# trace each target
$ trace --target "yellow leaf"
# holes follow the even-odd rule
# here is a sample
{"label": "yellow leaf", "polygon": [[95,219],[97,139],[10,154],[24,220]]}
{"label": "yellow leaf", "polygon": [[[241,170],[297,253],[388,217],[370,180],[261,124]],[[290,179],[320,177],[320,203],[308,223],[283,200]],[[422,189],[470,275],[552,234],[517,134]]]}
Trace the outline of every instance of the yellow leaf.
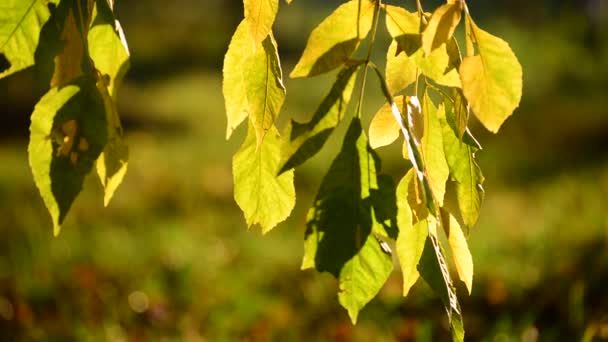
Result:
{"label": "yellow leaf", "polygon": [[496,133],[504,122],[520,104],[522,90],[522,67],[508,44],[501,39],[492,35],[476,26],[472,19],[467,16],[467,20],[472,35],[477,45],[479,54],[465,57],[461,63],[460,70],[463,92],[470,105],[473,112],[485,127],[492,132]]}
{"label": "yellow leaf", "polygon": [[386,71],[386,80],[387,86],[391,94],[393,95],[401,91],[416,81],[417,71],[417,66],[414,60],[410,58],[404,53],[397,54],[398,44],[394,39],[389,47],[387,54]]}
{"label": "yellow leaf", "polygon": [[342,65],[354,52],[371,29],[374,13],[374,4],[368,0],[352,0],[340,6],[317,26],[310,34],[303,54],[291,73],[289,77],[310,77],[330,71]]}
{"label": "yellow leaf", "polygon": [[442,212],[444,219],[444,229],[448,238],[448,242],[452,253],[458,276],[465,284],[469,293],[471,295],[473,278],[473,262],[466,238],[457,220],[450,214],[446,212]]}
{"label": "yellow leaf", "polygon": [[243,0],[244,5],[245,19],[247,23],[249,36],[250,36],[253,42],[254,49],[266,38],[271,31],[276,15],[278,8],[278,0]]}
{"label": "yellow leaf", "polygon": [[422,43],[424,51],[427,56],[433,51],[451,39],[455,30],[461,19],[461,3],[458,2],[453,4],[449,3],[438,7],[433,14],[422,36]]}
{"label": "yellow leaf", "polygon": [[[391,105],[387,103],[380,108],[374,116],[370,124],[369,131],[369,140],[370,146],[374,149],[380,147],[389,145],[395,141],[400,135],[400,124],[396,121],[392,112]],[[404,96],[398,96],[394,98],[395,102],[400,108],[401,113],[406,111],[405,107]]]}

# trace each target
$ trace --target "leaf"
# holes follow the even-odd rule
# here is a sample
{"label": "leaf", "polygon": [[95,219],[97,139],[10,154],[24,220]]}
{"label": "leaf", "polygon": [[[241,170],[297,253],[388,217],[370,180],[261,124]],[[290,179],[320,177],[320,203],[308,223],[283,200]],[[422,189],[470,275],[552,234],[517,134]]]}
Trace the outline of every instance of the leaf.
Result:
{"label": "leaf", "polygon": [[93,10],[92,25],[88,33],[88,48],[89,54],[93,61],[96,69],[103,75],[107,75],[109,78],[108,90],[113,99],[116,99],[117,88],[119,87],[130,65],[129,60],[129,52],[125,42],[120,38],[120,29],[106,0],[97,0]]}
{"label": "leaf", "polygon": [[463,93],[471,106],[473,112],[484,126],[493,133],[497,132],[503,123],[519,105],[522,91],[522,67],[508,44],[501,39],[492,35],[476,26],[472,19],[467,15],[467,21],[470,26],[471,33],[479,51],[478,55],[464,57],[460,67]]}
{"label": "leaf", "polygon": [[406,296],[419,277],[419,273],[417,269],[417,265],[422,255],[423,250],[428,231],[427,223],[426,219],[416,220],[412,217],[412,210],[409,203],[411,190],[414,190],[416,180],[414,170],[410,169],[400,182],[397,188],[397,202],[398,210],[397,217],[399,232],[396,243],[396,249],[403,277],[403,295]]}
{"label": "leaf", "polygon": [[70,7],[65,10],[67,10],[65,18],[62,24],[62,30],[59,38],[63,45],[62,49],[54,58],[54,71],[50,83],[51,87],[60,87],[83,75],[83,63],[87,57],[84,49],[82,36],[74,13],[74,9]]}
{"label": "leaf", "polygon": [[374,225],[374,233],[385,238],[396,239],[398,235],[397,218],[397,209],[396,188],[392,177],[388,175],[380,174],[377,177],[378,189],[370,189],[371,198],[377,225]]}
{"label": "leaf", "polygon": [[447,98],[437,112],[441,122],[443,134],[444,151],[451,175],[456,182],[457,199],[463,220],[468,227],[472,227],[477,220],[483,198],[483,189],[482,184],[484,179],[480,169],[475,160],[475,153],[480,148],[478,144],[467,130],[461,142],[454,130],[449,124],[450,121],[454,121],[454,110],[453,106]]}
{"label": "leaf", "polygon": [[386,78],[387,86],[391,94],[396,94],[415,82],[417,75],[417,66],[414,60],[409,57],[405,53],[397,54],[398,43],[394,40],[391,43],[387,52],[386,69]]}
{"label": "leaf", "polygon": [[246,22],[242,21],[238,26],[232,38],[224,58],[223,71],[223,80],[222,85],[227,117],[227,124],[226,139],[229,139],[233,131],[247,118],[249,107],[246,91],[246,85],[243,68],[251,52],[251,48],[248,38],[248,30]]}
{"label": "leaf", "polygon": [[[369,129],[369,136],[370,146],[374,149],[380,147],[389,145],[395,141],[400,136],[400,125],[395,119],[391,108],[391,104],[386,103],[378,110],[372,119]],[[401,112],[407,112],[407,107],[406,98],[403,96],[398,96],[394,98],[395,103],[398,105]]]}
{"label": "leaf", "polygon": [[342,65],[355,51],[361,42],[367,35],[371,28],[374,14],[374,4],[368,0],[352,0],[341,5],[312,31],[309,37],[303,54],[291,73],[289,77],[309,77],[328,72]]}
{"label": "leaf", "polygon": [[278,0],[243,0],[244,5],[245,19],[247,23],[249,35],[254,44],[253,43],[254,50],[271,32],[272,28],[278,9]]}
{"label": "leaf", "polygon": [[422,43],[424,51],[427,56],[431,54],[431,52],[449,41],[452,37],[456,28],[460,21],[461,17],[462,5],[459,0],[457,2],[444,4],[435,10],[424,31],[422,37]]}
{"label": "leaf", "polygon": [[372,233],[372,227],[377,223],[370,199],[372,189],[378,189],[376,174],[379,161],[369,147],[358,118],[354,118],[346,134],[342,148],[323,180],[313,206],[309,211],[302,268],[314,268],[320,272],[328,271],[339,280],[339,303],[348,310],[352,323],[356,322],[359,311],[376,295],[391,273],[393,266],[391,257],[385,253]]}
{"label": "leaf", "polygon": [[[385,5],[384,8],[387,14],[386,26],[391,36],[397,43],[396,54],[403,50],[405,54],[398,54],[394,59],[393,63],[398,63],[406,67],[413,61],[420,69],[423,73],[434,80],[439,84],[452,87],[460,87],[461,85],[457,69],[453,64],[451,60],[446,47],[444,47],[434,50],[430,55],[426,56],[422,48],[422,39],[420,19],[417,14],[409,12],[403,8],[396,6]],[[387,79],[389,73],[387,69]],[[409,63],[407,59],[411,60]]]}
{"label": "leaf", "polygon": [[471,294],[473,277],[473,262],[466,238],[457,220],[450,214],[448,212],[442,211],[443,221],[443,226],[446,233],[456,268],[458,276],[465,284],[470,295]]}
{"label": "leaf", "polygon": [[99,128],[106,126],[104,105],[92,79],[83,77],[61,88],[52,88],[37,104],[31,117],[30,140],[28,149],[30,166],[37,186],[53,221],[55,236],[59,233],[60,226],[78,193],[80,192],[85,176],[89,173],[107,142],[107,131]]}
{"label": "leaf", "polygon": [[33,65],[35,53],[38,46],[40,33],[43,27],[50,17],[50,13],[44,0],[3,0],[0,6],[0,57],[3,53],[10,66],[5,70],[0,70],[0,78],[4,77]]}
{"label": "leaf", "polygon": [[422,140],[422,145],[421,150],[424,160],[426,171],[426,175],[435,200],[442,206],[447,182],[449,175],[449,170],[445,155],[443,146],[442,129],[436,109],[426,91],[423,96],[422,110],[424,117],[424,134]]}
{"label": "leaf", "polygon": [[233,158],[234,194],[237,203],[244,213],[248,227],[258,223],[262,229],[262,233],[266,233],[289,216],[295,204],[295,193],[293,171],[288,172],[276,177],[279,162],[280,142],[277,129],[273,126],[268,132],[261,146],[257,148],[255,130],[251,122],[248,126],[247,137],[239,150]]}
{"label": "leaf", "polygon": [[336,80],[328,94],[323,100],[315,112],[312,119],[306,123],[299,123],[292,120],[289,123],[282,140],[281,151],[281,161],[279,171],[281,173],[294,168],[300,165],[320,151],[332,132],[344,116],[349,104],[356,78],[355,76],[360,64],[354,64],[346,67],[339,73]]}
{"label": "leaf", "polygon": [[243,122],[248,115],[256,130],[257,147],[260,146],[266,132],[272,127],[285,98],[285,88],[282,81],[282,73],[276,49],[276,43],[271,33],[262,43],[262,47],[254,51],[248,39],[246,22],[242,20],[233,36],[224,60],[223,77],[223,92],[228,120],[226,138],[229,138],[235,128]]}
{"label": "leaf", "polygon": [[256,134],[257,146],[260,146],[267,131],[271,129],[283,103],[285,97],[286,91],[282,81],[282,74],[275,40],[271,33],[262,43],[263,49],[257,49],[249,58],[244,66],[245,88],[247,95],[247,99],[249,106],[249,114],[250,120],[255,128]]}
{"label": "leaf", "polygon": [[437,239],[433,234],[428,234],[421,259],[418,268],[421,276],[433,290],[441,299],[447,311],[451,330],[454,341],[463,341],[464,335],[464,331],[460,307],[449,273],[441,248]]}
{"label": "leaf", "polygon": [[127,170],[128,162],[128,148],[123,139],[123,132],[115,103],[108,91],[109,86],[105,81],[105,77],[101,77],[96,81],[97,88],[102,97],[106,115],[108,142],[97,161],[97,172],[102,184],[104,188],[104,206],[108,205],[116,190],[121,183]]}

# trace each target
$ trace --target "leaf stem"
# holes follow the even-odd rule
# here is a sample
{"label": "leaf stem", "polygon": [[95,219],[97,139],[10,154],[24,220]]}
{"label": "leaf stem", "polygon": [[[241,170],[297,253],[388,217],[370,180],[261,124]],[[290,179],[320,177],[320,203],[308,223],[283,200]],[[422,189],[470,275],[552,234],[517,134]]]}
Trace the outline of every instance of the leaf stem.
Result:
{"label": "leaf stem", "polygon": [[[361,117],[361,112],[362,108],[366,82],[367,78],[368,68],[371,60],[371,56],[376,37],[378,22],[379,15],[381,4],[381,0],[376,0],[375,3],[373,20],[372,25],[372,30],[369,44],[367,54],[365,60],[365,67],[363,72],[363,76],[361,86],[357,107],[355,112],[355,116],[359,118]],[[360,0],[359,5],[362,4]]]}

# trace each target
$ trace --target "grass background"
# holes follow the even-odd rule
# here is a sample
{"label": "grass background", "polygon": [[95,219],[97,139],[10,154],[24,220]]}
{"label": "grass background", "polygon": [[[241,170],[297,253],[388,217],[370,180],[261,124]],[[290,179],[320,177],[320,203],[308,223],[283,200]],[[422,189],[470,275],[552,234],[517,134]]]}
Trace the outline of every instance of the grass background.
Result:
{"label": "grass background", "polygon": [[[396,270],[380,293],[361,313],[359,325],[353,327],[336,300],[336,284],[330,275],[299,270],[306,211],[341,142],[344,126],[331,137],[326,149],[296,172],[297,204],[292,217],[265,236],[248,229],[232,195],[231,157],[245,136],[242,127],[229,142],[224,140],[225,122],[221,86],[222,57],[231,34],[242,15],[239,1],[180,1],[118,2],[118,11],[132,51],[132,66],[119,97],[119,109],[124,119],[131,154],[128,173],[108,208],[102,208],[102,191],[95,174],[91,175],[66,220],[59,238],[53,238],[50,219],[35,187],[27,162],[28,117],[41,92],[30,71],[0,81],[0,336],[5,340],[216,341],[318,340],[339,341],[440,341],[448,339],[447,323],[440,302],[421,281],[406,299],[401,297],[401,276]],[[467,297],[462,284],[458,284],[469,341],[511,341],[608,340],[608,94],[608,45],[606,41],[606,6],[589,2],[577,4],[517,1],[470,4],[479,25],[509,41],[524,67],[524,96],[520,107],[495,136],[472,121],[473,131],[485,148],[478,154],[486,179],[486,197],[479,222],[468,238],[475,263],[474,293]],[[339,1],[295,1],[289,7],[282,4],[275,28],[286,75],[290,71],[304,45],[307,34]],[[310,80],[286,80],[288,95],[278,123],[281,127],[290,117],[308,118],[331,85],[332,74]],[[397,147],[380,150],[386,172],[397,178],[406,173]],[[364,123],[383,102],[372,80],[365,100]],[[380,37],[374,58],[381,61],[389,40]]]}

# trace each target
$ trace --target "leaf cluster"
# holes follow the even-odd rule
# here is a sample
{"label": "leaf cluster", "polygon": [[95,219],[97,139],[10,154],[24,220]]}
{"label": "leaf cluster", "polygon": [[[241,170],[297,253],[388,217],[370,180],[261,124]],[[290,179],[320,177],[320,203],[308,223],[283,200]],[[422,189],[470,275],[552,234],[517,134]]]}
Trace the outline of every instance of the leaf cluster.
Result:
{"label": "leaf cluster", "polygon": [[[475,156],[481,147],[468,128],[469,116],[474,115],[489,131],[496,132],[519,104],[522,87],[522,68],[507,43],[476,26],[464,0],[449,0],[430,13],[424,11],[419,0],[415,12],[377,0],[350,0],[340,5],[311,32],[301,57],[290,74],[292,78],[317,76],[339,69],[335,81],[308,122],[291,121],[280,138],[274,124],[285,95],[276,43],[272,37],[272,24],[277,13],[278,1],[244,0],[245,17],[235,32],[225,57],[223,89],[228,119],[228,138],[235,127],[248,118],[248,136],[234,159],[235,198],[245,215],[248,225],[259,224],[265,233],[288,216],[294,204],[293,170],[320,151],[335,129],[347,115],[355,86],[360,83],[359,98],[339,153],[331,163],[307,216],[302,269],[311,268],[334,275],[339,283],[338,299],[355,324],[359,312],[381,289],[393,269],[392,245],[403,276],[403,295],[407,295],[418,278],[422,277],[442,300],[449,318],[453,339],[460,342],[464,337],[461,311],[445,252],[449,248],[457,276],[471,293],[473,281],[473,264],[465,236],[477,221],[483,198],[483,177]],[[368,70],[374,71],[387,101],[374,116],[366,135],[360,119]],[[391,177],[381,174],[381,162],[374,149],[393,143],[403,137],[404,177],[395,185]],[[371,60],[380,15],[385,16],[386,30],[392,39],[386,54],[386,68],[383,72]],[[454,33],[462,21],[466,28],[464,57]],[[367,39],[368,49],[366,59],[354,59],[353,55]],[[454,193],[454,206],[448,199],[447,193]],[[440,235],[446,235],[445,249],[440,242]]]}

